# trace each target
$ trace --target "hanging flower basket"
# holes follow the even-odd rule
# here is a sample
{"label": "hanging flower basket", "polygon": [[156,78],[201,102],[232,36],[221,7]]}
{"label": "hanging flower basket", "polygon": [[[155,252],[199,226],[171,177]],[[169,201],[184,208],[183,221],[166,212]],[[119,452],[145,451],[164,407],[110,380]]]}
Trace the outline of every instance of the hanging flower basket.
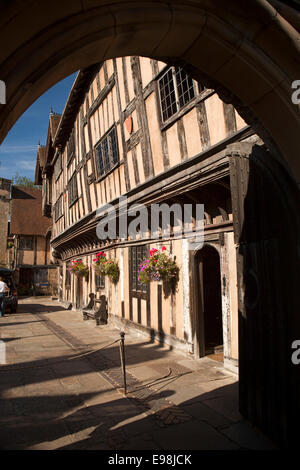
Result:
{"label": "hanging flower basket", "polygon": [[93,263],[92,267],[98,276],[105,276],[105,272],[106,260],[107,262],[105,253],[101,251],[102,252],[97,253],[96,258],[93,259]]}
{"label": "hanging flower basket", "polygon": [[164,245],[161,252],[154,248],[150,250],[149,254],[149,258],[145,260],[140,264],[138,274],[138,279],[141,283],[145,284],[151,281],[174,281],[178,278],[179,268],[174,260],[164,252],[167,250]]}
{"label": "hanging flower basket", "polygon": [[100,251],[93,260],[93,264],[92,266],[98,276],[108,276],[114,283],[118,282],[119,278],[119,267],[117,262],[111,259],[106,259],[106,254],[102,251]]}
{"label": "hanging flower basket", "polygon": [[77,261],[72,261],[72,266],[68,268],[69,271],[77,276],[86,278],[87,279],[89,275],[89,270],[88,266],[83,263],[82,260],[75,260]]}

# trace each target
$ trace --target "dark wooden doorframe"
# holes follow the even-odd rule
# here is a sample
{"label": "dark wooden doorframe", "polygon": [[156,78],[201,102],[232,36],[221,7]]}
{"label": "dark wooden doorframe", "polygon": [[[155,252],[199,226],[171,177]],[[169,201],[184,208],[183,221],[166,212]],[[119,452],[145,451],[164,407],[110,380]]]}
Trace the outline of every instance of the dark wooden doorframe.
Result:
{"label": "dark wooden doorframe", "polygon": [[235,242],[237,249],[238,300],[239,308],[239,404],[241,413],[255,425],[277,442],[286,447],[296,445],[298,437],[295,433],[300,420],[300,369],[291,362],[291,345],[294,339],[300,339],[300,291],[299,287],[300,271],[299,253],[300,227],[300,193],[298,187],[278,161],[273,158],[265,147],[246,143],[236,143],[228,147]]}

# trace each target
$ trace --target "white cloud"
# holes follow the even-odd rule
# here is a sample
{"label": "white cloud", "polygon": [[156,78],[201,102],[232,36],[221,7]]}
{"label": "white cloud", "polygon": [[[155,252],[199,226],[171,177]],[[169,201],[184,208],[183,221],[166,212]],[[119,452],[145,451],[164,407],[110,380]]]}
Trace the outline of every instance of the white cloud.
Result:
{"label": "white cloud", "polygon": [[0,146],[0,154],[5,154],[22,153],[26,153],[35,151],[36,153],[37,149],[37,146],[29,145],[2,145],[4,146]]}
{"label": "white cloud", "polygon": [[0,177],[11,179],[18,173],[21,176],[26,176],[32,178],[34,177],[35,165],[36,164],[35,159],[26,159],[12,158],[7,156],[4,161],[4,155],[3,158],[0,158]]}
{"label": "white cloud", "polygon": [[35,168],[36,163],[35,160],[20,160],[15,163],[17,163],[17,167],[21,169],[28,170],[34,170]]}

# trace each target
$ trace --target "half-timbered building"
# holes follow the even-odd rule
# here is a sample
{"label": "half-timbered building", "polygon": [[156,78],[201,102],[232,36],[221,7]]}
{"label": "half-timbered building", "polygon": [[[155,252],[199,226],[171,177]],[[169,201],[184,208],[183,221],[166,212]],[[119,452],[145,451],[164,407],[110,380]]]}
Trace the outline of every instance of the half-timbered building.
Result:
{"label": "half-timbered building", "polygon": [[[36,184],[43,184],[43,213],[52,219],[51,236],[51,256],[57,264],[61,300],[79,309],[89,304],[89,294],[106,295],[109,321],[119,326],[132,328],[151,338],[171,345],[197,358],[208,354],[214,358],[224,360],[225,366],[236,370],[238,358],[238,303],[236,253],[233,225],[235,216],[232,209],[232,182],[239,170],[229,161],[233,146],[238,142],[257,142],[257,137],[232,106],[221,101],[216,92],[195,81],[179,66],[170,66],[158,61],[142,57],[125,57],[111,60],[78,72],[62,115],[51,113],[46,146],[39,148],[36,173]],[[204,204],[204,244],[198,249],[193,245],[195,221],[192,217],[191,232],[178,236],[175,217],[171,218],[171,231],[166,237],[163,230],[156,239],[150,231],[134,238],[115,235],[113,239],[99,240],[96,229],[101,217],[98,209],[109,203],[119,213],[121,196],[126,198],[127,205],[142,204],[149,208],[151,204],[186,205]],[[139,283],[137,272],[141,261],[149,254],[149,249],[162,247],[176,260],[179,270],[176,287],[168,291],[161,282]],[[91,267],[98,250],[104,251],[107,257],[117,260],[120,272],[119,281],[113,284],[108,277],[99,277]],[[74,276],[68,269],[74,260],[82,260],[89,268],[88,278]]]}

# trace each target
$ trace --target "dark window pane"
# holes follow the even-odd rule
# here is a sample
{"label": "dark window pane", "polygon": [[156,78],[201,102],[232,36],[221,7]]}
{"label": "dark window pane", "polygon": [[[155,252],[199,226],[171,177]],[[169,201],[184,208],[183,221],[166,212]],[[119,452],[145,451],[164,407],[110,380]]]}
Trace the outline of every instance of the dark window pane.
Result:
{"label": "dark window pane", "polygon": [[100,176],[110,171],[113,166],[118,163],[119,159],[118,145],[116,129],[114,127],[109,133],[98,145],[95,149],[96,153],[96,158],[97,172],[99,176]]}
{"label": "dark window pane", "polygon": [[105,138],[102,145],[103,164],[104,172],[105,173],[109,170],[110,164],[109,159],[109,155],[108,142],[107,138]]}
{"label": "dark window pane", "polygon": [[101,175],[104,173],[103,165],[102,150],[102,144],[100,144],[96,149],[96,161],[98,174]]}
{"label": "dark window pane", "polygon": [[147,258],[148,251],[147,246],[143,245],[144,246],[140,245],[142,246],[131,247],[131,270],[130,274],[131,278],[131,287],[133,291],[138,292],[142,292],[146,293],[147,291],[147,285],[142,283],[138,281],[139,269],[141,262]]}
{"label": "dark window pane", "polygon": [[25,250],[33,250],[33,237],[29,237],[25,236],[27,237],[20,237],[20,241],[19,245],[20,249]]}
{"label": "dark window pane", "polygon": [[68,184],[68,192],[69,206],[75,202],[78,197],[78,196],[77,178],[76,173],[71,177],[71,178]]}
{"label": "dark window pane", "polygon": [[57,221],[62,215],[62,195],[60,195],[60,196],[56,202],[54,207],[55,217],[55,221]]}
{"label": "dark window pane", "polygon": [[75,133],[74,128],[70,136],[67,146],[67,164],[69,164],[72,159],[75,155]]}
{"label": "dark window pane", "polygon": [[169,69],[165,74],[159,81],[160,97],[162,115],[163,121],[167,120],[170,117],[177,112],[176,97],[174,86],[174,83],[172,69]]}
{"label": "dark window pane", "polygon": [[112,156],[112,160],[113,164],[115,164],[117,163],[119,159],[118,146],[117,139],[116,130],[117,129],[113,128],[109,135],[110,137],[111,148]]}
{"label": "dark window pane", "polygon": [[195,94],[194,89],[193,82],[192,78],[187,75],[183,70],[182,68],[177,68],[176,71],[176,81],[180,107],[184,106],[194,98]]}
{"label": "dark window pane", "polygon": [[55,179],[57,179],[60,174],[60,173],[62,169],[62,158],[61,154],[59,154],[57,159],[54,165],[54,169]]}

